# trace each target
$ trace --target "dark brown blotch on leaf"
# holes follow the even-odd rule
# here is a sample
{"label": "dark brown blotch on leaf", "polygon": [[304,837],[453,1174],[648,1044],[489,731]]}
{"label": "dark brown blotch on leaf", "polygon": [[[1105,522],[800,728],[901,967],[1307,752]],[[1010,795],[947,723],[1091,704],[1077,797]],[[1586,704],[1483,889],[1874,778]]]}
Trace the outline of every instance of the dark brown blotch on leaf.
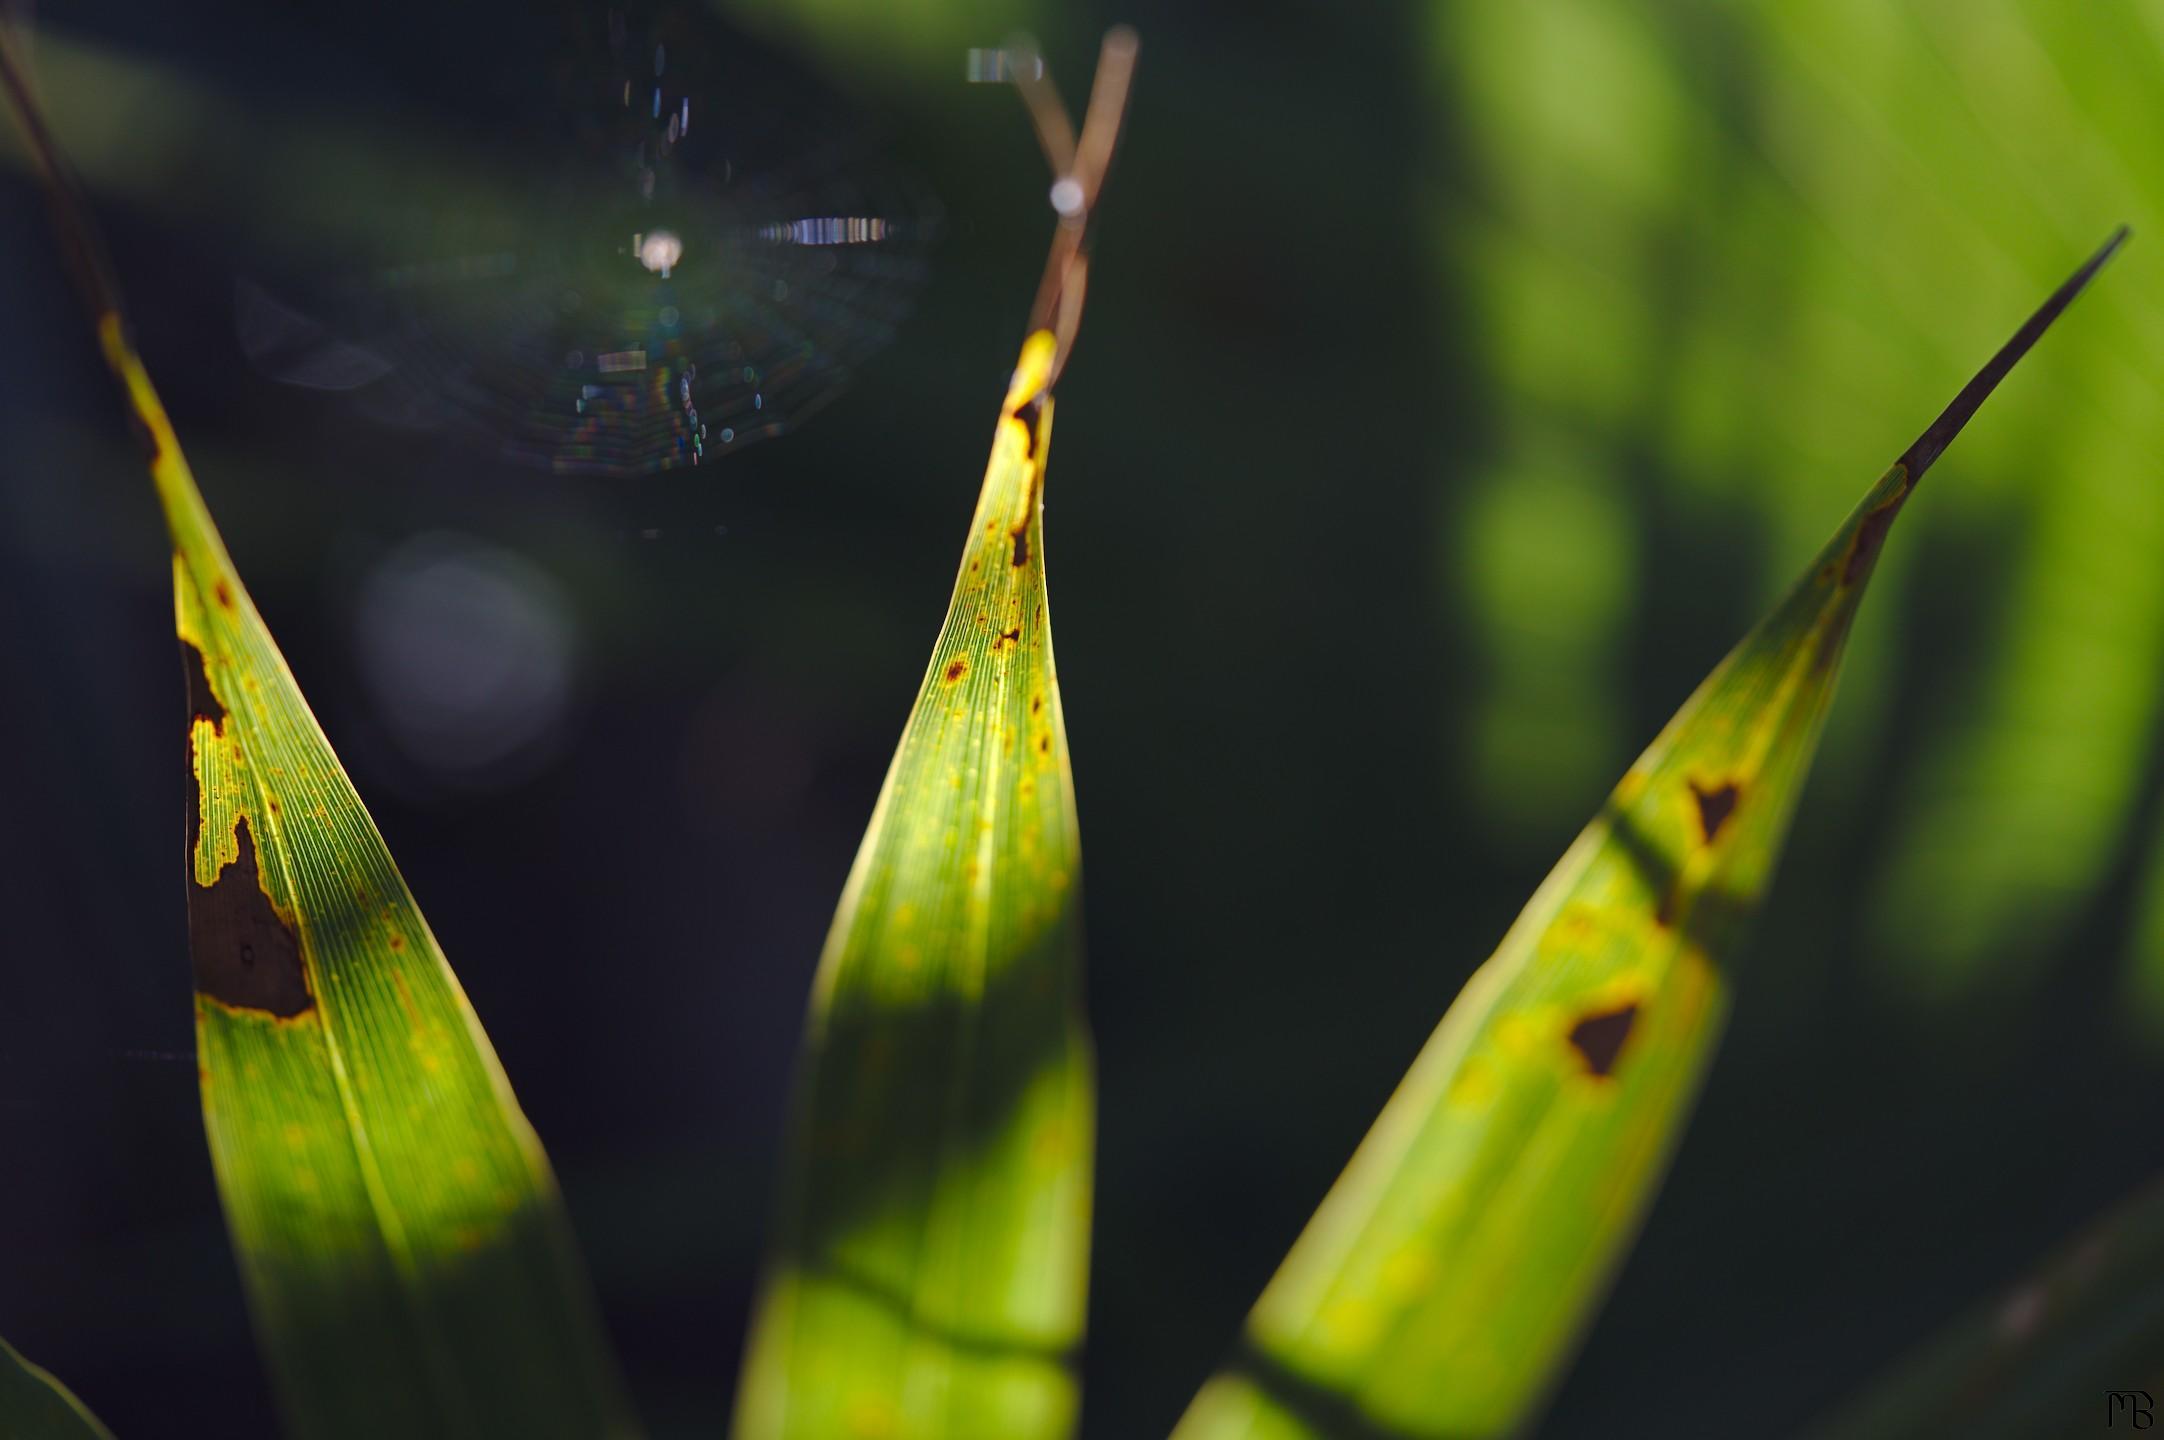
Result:
{"label": "dark brown blotch on leaf", "polygon": [[1028,485],[1019,517],[1008,531],[1012,546],[1011,561],[1013,568],[1023,568],[1030,560],[1029,527],[1037,506],[1038,486],[1041,480],[1041,468],[1034,463],[1038,422],[1042,415],[1044,397],[1039,396],[1017,408],[1013,415],[1025,425],[1029,438],[1025,453],[1032,458]]}
{"label": "dark brown blotch on leaf", "polygon": [[1569,1032],[1569,1041],[1579,1052],[1590,1075],[1604,1079],[1611,1075],[1623,1047],[1633,1028],[1639,1008],[1637,1002],[1630,1002],[1614,1010],[1590,1014],[1580,1019]]}
{"label": "dark brown blotch on leaf", "polygon": [[966,657],[957,657],[946,666],[943,673],[944,682],[950,685],[957,683],[966,676],[969,666]]}
{"label": "dark brown blotch on leaf", "polygon": [[995,652],[1005,648],[1018,645],[1020,633],[1019,626],[1001,632],[995,640],[992,647]]}
{"label": "dark brown blotch on leaf", "polygon": [[1701,787],[1696,781],[1690,781],[1690,788],[1696,800],[1704,841],[1708,845],[1713,844],[1725,823],[1735,809],[1741,798],[1739,787],[1731,781],[1712,788]]}
{"label": "dark brown blotch on leaf", "polygon": [[231,590],[227,581],[223,578],[219,578],[214,584],[213,593],[216,604],[222,609],[230,611],[234,608],[234,602]]}
{"label": "dark brown blotch on leaf", "polygon": [[314,1008],[296,935],[273,908],[261,882],[256,847],[247,815],[238,822],[238,855],[210,886],[189,885],[189,928],[196,990],[232,1009],[262,1012],[284,1020],[296,1017]]}
{"label": "dark brown blotch on leaf", "polygon": [[1040,394],[1018,405],[1010,414],[1021,423],[1025,433],[1025,456],[1035,457],[1038,436],[1038,425],[1044,409],[1044,396]]}
{"label": "dark brown blotch on leaf", "polygon": [[228,713],[216,697],[209,683],[204,655],[193,643],[182,639],[181,645],[187,700],[190,707],[190,725],[197,718],[204,719],[221,728]]}

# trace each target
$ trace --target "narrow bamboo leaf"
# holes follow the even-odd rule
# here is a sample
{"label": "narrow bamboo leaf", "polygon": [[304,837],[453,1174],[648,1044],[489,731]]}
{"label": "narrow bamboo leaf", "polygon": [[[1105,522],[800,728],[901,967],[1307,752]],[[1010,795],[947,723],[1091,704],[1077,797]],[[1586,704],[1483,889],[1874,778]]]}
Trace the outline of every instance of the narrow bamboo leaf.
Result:
{"label": "narrow bamboo leaf", "polygon": [[2164,1397],[2164,1182],[2156,1182],[2066,1244],[2009,1292],[1972,1312],[1812,1433],[1815,1440],[1929,1440],[1949,1435],[1972,1440],[2032,1440],[2048,1436],[2090,1436],[2105,1430],[2152,1429]]}
{"label": "narrow bamboo leaf", "polygon": [[0,74],[47,174],[63,239],[96,312],[99,341],[136,422],[171,535],[177,625],[189,707],[183,734],[193,779],[185,861],[202,1103],[214,1167],[258,1334],[294,1436],[604,1436],[631,1432],[547,1162],[465,997],[362,803],[305,701],[229,558],[150,380],[128,339],[108,265],[11,56],[0,46]]}
{"label": "narrow bamboo leaf", "polygon": [[4,1341],[0,1339],[0,1435],[10,1440],[114,1440],[110,1431],[53,1375],[27,1360]]}
{"label": "narrow bamboo leaf", "polygon": [[1059,225],[999,419],[948,613],[844,891],[815,977],[778,1235],[753,1320],[735,1420],[739,1440],[995,1440],[1056,1440],[1072,1431],[1078,1409],[1075,1366],[1084,1326],[1095,1113],[1094,1070],[1080,996],[1079,831],[1047,606],[1043,503],[1056,381],[1072,349],[1085,295],[1095,208],[1116,147],[1139,43],[1121,26],[1107,34],[1079,136],[1034,51],[1008,55],[1052,170]]}
{"label": "narrow bamboo leaf", "polygon": [[1042,490],[1051,434],[1053,335],[1031,335],[1006,397],[946,621],[845,890],[817,974],[779,1254],[758,1308],[737,1420],[740,1437],[1063,1436],[1076,1413],[1073,1359],[1083,1331],[1094,1112],[1091,1058],[1079,1001],[1079,837],[1046,601]]}
{"label": "narrow bamboo leaf", "polygon": [[1774,868],[1834,687],[1842,647],[1887,530],[1923,474],[1986,396],[2120,242],[2117,234],[2022,328],[1867,495],[1773,611],[1724,659],[1640,757],[1458,998],[1251,1314],[1236,1356],[1205,1387],[1176,1432],[1180,1440],[1309,1436],[1466,1437],[1505,1434],[1525,1423],[1566,1359],[1657,1186],[1727,1012],[1730,963]]}

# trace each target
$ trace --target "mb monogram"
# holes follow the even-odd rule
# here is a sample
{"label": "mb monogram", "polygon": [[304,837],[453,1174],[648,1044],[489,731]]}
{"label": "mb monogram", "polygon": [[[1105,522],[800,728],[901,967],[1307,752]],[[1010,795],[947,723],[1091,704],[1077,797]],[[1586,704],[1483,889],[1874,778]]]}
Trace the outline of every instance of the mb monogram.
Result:
{"label": "mb monogram", "polygon": [[2115,1390],[2106,1392],[2106,1428],[2151,1429],[2155,1422],[2150,1393],[2143,1390]]}

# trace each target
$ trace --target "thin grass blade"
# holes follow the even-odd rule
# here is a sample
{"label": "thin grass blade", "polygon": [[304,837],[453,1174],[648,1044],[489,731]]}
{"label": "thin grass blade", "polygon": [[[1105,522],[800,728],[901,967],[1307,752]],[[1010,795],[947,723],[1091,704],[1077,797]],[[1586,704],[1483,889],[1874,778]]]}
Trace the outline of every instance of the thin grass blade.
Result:
{"label": "thin grass blade", "polygon": [[2156,1181],[2066,1243],[2005,1294],[1977,1307],[1810,1433],[1814,1440],[1923,1440],[1956,1435],[1972,1440],[2022,1440],[2154,1427],[2156,1403],[2164,1400],[2164,1181]]}
{"label": "thin grass blade", "polygon": [[110,268],[13,57],[0,45],[0,76],[46,173],[64,246],[95,311],[99,342],[142,439],[171,537],[176,619],[189,709],[183,735],[193,779],[185,861],[202,1104],[216,1177],[260,1342],[294,1436],[618,1436],[632,1431],[548,1164],[480,1026],[397,868],[235,570],[123,321]]}
{"label": "thin grass blade", "polygon": [[1232,1361],[1206,1385],[1175,1433],[1182,1440],[1252,1437],[1469,1437],[1508,1434],[1527,1422],[1560,1370],[1637,1230],[1700,1083],[1729,1006],[1729,967],[1775,867],[1832,694],[1843,647],[1887,530],[1923,474],[1995,385],[2117,246],[2122,231],[2051,297],[1865,497],[1782,600],[1715,669],[1637,761],[1458,998],[1255,1307]]}
{"label": "thin grass blade", "polygon": [[0,1339],[0,1435],[12,1440],[114,1440],[110,1431],[53,1375],[27,1360],[4,1341]]}
{"label": "thin grass blade", "polygon": [[1005,400],[947,618],[848,882],[817,973],[779,1251],[757,1311],[736,1426],[743,1440],[870,1435],[896,1440],[950,1436],[1057,1437],[1071,1430],[1077,1403],[1073,1363],[1083,1330],[1094,1125],[1093,1065],[1080,1005],[1079,835],[1046,600],[1042,499],[1053,407],[1047,386],[1056,340],[1043,330],[1029,337]]}

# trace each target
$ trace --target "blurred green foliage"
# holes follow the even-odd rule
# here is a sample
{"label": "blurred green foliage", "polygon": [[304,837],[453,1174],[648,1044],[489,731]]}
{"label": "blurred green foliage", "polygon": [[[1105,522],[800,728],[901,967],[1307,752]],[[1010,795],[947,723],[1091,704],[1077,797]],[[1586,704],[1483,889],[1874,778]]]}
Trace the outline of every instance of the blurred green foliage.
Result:
{"label": "blurred green foliage", "polygon": [[4,1341],[0,1339],[0,1431],[18,1440],[113,1440],[109,1431],[52,1375],[22,1357]]}
{"label": "blurred green foliage", "polygon": [[[2152,99],[2164,82],[2164,17],[2152,6],[2069,7],[2012,0],[1612,6],[1589,0],[1513,0],[1430,11],[1439,121],[1473,152],[1471,184],[1435,200],[1447,285],[1468,303],[1484,347],[1493,436],[1451,524],[1481,634],[1483,743],[1464,752],[1497,823],[1522,828],[1527,805],[1561,823],[1615,761],[1615,701],[1631,664],[1626,577],[1658,563],[1658,542],[1619,519],[1632,512],[1718,529],[1720,546],[1749,555],[1801,555],[1865,458],[1885,453],[1993,343],[1993,327],[2118,219],[2157,234],[2164,160]],[[1923,595],[1912,563],[1890,566],[1891,609],[1966,616],[1958,646],[1918,626],[1885,627],[1849,682],[1848,745],[1902,704],[1901,730],[1936,737],[1894,776],[1896,824],[1874,839],[1872,937],[1890,957],[1881,978],[1919,996],[2047,979],[2051,946],[2092,896],[2130,833],[2164,698],[2164,491],[2144,461],[2164,439],[2155,373],[2164,345],[2155,244],[2134,247],[2123,281],[2063,328],[2052,358],[1981,421],[1920,530],[1925,548],[1991,558],[1968,594]],[[1538,505],[1554,517],[1535,569],[1495,517]],[[1543,594],[1506,596],[1493,577],[1502,568]],[[1743,564],[1737,573],[1766,586],[1784,567]]]}
{"label": "blurred green foliage", "polygon": [[962,74],[968,49],[996,47],[1046,16],[1047,0],[884,0],[884,4],[855,0],[715,0],[717,7],[735,21],[779,38],[813,46],[859,73],[891,85],[902,77],[919,82],[953,81]]}

